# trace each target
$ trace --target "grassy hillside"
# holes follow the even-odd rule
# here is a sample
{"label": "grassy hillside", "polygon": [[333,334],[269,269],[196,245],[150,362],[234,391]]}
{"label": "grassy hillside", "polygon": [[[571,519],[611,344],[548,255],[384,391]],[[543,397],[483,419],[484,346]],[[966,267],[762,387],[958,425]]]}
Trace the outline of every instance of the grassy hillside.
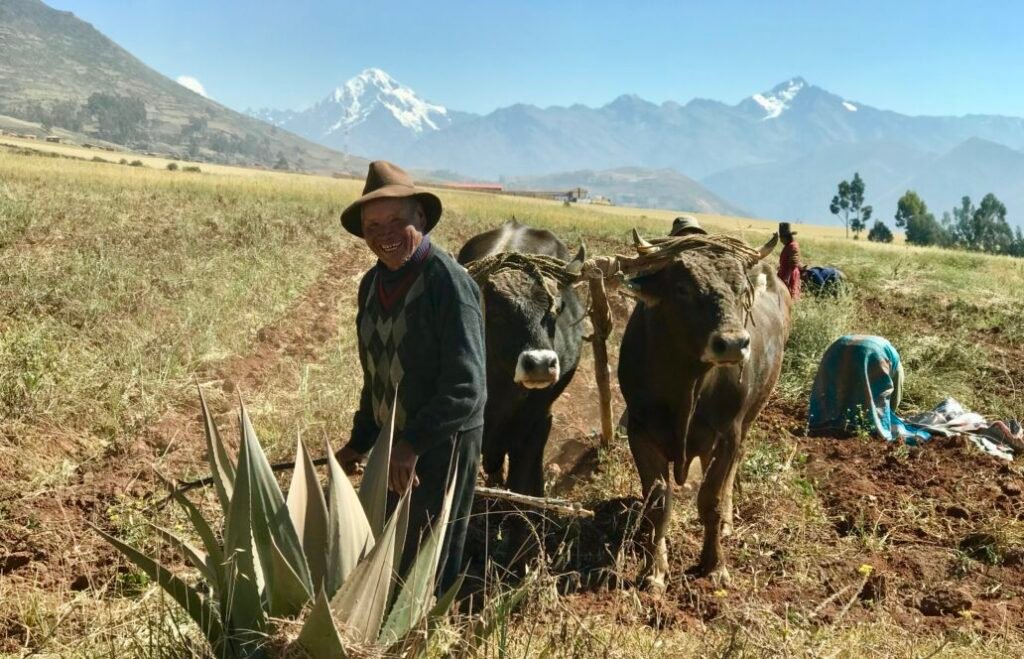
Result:
{"label": "grassy hillside", "polygon": [[[92,27],[69,12],[56,11],[38,0],[0,0],[0,110],[0,114],[46,123],[80,132],[142,149],[226,163],[257,164],[272,168],[283,157],[290,168],[327,173],[335,171],[362,171],[365,163],[234,111],[197,94],[153,70]],[[97,92],[144,102],[147,117],[137,132],[117,138],[104,134],[103,122],[94,115],[81,116],[81,107]],[[40,126],[34,132],[46,132]]]}
{"label": "grassy hillside", "polygon": [[[356,402],[359,371],[352,330],[357,278],[373,262],[363,246],[340,230],[337,214],[362,188],[359,181],[221,168],[198,174],[49,157],[0,146],[0,651],[14,655],[190,657],[190,630],[152,586],[84,526],[89,520],[146,549],[160,545],[149,523],[175,528],[181,520],[154,505],[161,493],[152,469],[183,479],[205,474],[194,384],[203,385],[223,428],[231,428],[235,396],[242,394],[272,458],[289,458],[297,431],[311,444],[345,441]],[[908,409],[927,409],[948,394],[986,415],[1024,417],[1024,333],[1018,321],[1024,298],[1024,261],[845,240],[833,229],[799,228],[807,260],[840,265],[851,277],[854,293],[838,299],[800,303],[781,384],[747,445],[737,501],[737,531],[727,544],[734,581],[722,588],[683,576],[698,552],[699,524],[684,487],[670,537],[673,573],[667,596],[657,599],[628,587],[638,559],[633,541],[639,486],[624,440],[605,451],[596,448],[596,399],[590,355],[556,411],[550,491],[582,502],[598,513],[593,520],[552,519],[543,529],[553,562],[538,577],[522,610],[498,621],[501,630],[479,654],[487,656],[964,656],[1024,655],[1024,513],[1020,466],[1000,464],[953,439],[913,450],[862,439],[843,442],[803,437],[805,399],[821,350],[841,333],[863,331],[888,335],[906,360]],[[509,217],[557,231],[572,246],[584,238],[592,253],[626,252],[630,227],[663,234],[674,213],[580,206],[441,190],[446,210],[435,239],[448,249]],[[468,552],[474,576],[501,547],[493,516],[475,518]],[[702,215],[704,225],[760,243],[774,226],[770,222]],[[456,622],[440,639],[456,648],[463,628]],[[619,329],[629,305],[615,300]],[[209,491],[193,498],[210,505]]]}

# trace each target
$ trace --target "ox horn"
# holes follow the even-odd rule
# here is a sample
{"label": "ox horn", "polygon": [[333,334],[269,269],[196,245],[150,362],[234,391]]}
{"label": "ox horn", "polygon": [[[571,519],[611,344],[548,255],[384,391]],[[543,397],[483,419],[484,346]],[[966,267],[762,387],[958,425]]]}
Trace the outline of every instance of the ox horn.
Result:
{"label": "ox horn", "polygon": [[778,243],[779,239],[778,233],[773,233],[772,237],[763,245],[758,250],[758,261],[761,261],[771,254]]}
{"label": "ox horn", "polygon": [[585,244],[581,239],[581,243],[577,253],[573,260],[566,265],[565,269],[568,274],[578,277],[582,274],[584,264],[586,260],[586,249]]}
{"label": "ox horn", "polygon": [[644,254],[652,250],[654,246],[640,235],[639,231],[634,227],[632,230],[632,236],[635,248],[639,254]]}

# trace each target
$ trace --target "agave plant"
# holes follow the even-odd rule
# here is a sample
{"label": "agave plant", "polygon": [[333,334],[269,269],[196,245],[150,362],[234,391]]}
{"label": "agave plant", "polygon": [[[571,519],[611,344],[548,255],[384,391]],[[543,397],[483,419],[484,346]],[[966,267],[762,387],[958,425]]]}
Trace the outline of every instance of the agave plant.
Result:
{"label": "agave plant", "polygon": [[188,498],[171,488],[172,496],[185,512],[201,542],[202,549],[161,527],[154,530],[196,569],[205,586],[194,586],[145,554],[100,529],[94,529],[166,591],[197,624],[217,657],[261,657],[267,653],[267,642],[278,619],[297,619],[301,630],[291,644],[311,659],[345,657],[351,647],[413,650],[422,649],[422,632],[449,609],[460,583],[456,583],[435,605],[432,601],[442,544],[454,490],[450,482],[441,512],[403,581],[396,574],[408,524],[409,492],[402,496],[390,519],[386,519],[387,479],[394,419],[387,423],[368,459],[358,494],[340,467],[327,441],[328,479],[326,498],[310,455],[300,437],[297,443],[295,468],[286,499],[259,442],[243,403],[239,413],[240,444],[236,463],[232,463],[200,389],[200,403],[214,487],[225,518],[220,535]]}

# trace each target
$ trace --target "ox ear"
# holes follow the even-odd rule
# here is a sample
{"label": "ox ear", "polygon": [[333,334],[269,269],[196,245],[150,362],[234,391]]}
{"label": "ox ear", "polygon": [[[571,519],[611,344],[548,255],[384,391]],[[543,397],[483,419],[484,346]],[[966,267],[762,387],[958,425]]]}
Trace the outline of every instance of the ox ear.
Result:
{"label": "ox ear", "polygon": [[772,234],[772,237],[767,242],[758,249],[758,255],[759,253],[758,261],[761,261],[771,254],[779,241],[779,236],[777,232]]}
{"label": "ox ear", "polygon": [[585,244],[581,241],[580,247],[574,259],[565,266],[565,270],[570,276],[579,277],[582,273],[584,263],[586,260],[586,251]]}

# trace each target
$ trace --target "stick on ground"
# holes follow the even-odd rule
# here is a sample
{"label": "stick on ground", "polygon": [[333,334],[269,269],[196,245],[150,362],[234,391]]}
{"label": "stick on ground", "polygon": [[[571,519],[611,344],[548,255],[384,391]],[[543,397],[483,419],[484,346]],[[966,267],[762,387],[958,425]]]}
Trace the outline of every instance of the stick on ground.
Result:
{"label": "stick on ground", "polygon": [[[594,513],[578,503],[563,499],[530,496],[503,489],[477,486],[476,491],[476,496],[490,499],[507,501],[514,504],[551,511],[565,515],[581,517],[593,517]],[[190,481],[174,482],[175,486],[174,493],[183,494],[193,489],[211,486],[214,481],[211,476]],[[295,462],[282,462],[271,465],[274,472],[293,470]],[[321,466],[327,464],[327,458],[319,458],[312,461],[315,466]],[[160,503],[161,506],[171,499],[173,495],[170,495]]]}

